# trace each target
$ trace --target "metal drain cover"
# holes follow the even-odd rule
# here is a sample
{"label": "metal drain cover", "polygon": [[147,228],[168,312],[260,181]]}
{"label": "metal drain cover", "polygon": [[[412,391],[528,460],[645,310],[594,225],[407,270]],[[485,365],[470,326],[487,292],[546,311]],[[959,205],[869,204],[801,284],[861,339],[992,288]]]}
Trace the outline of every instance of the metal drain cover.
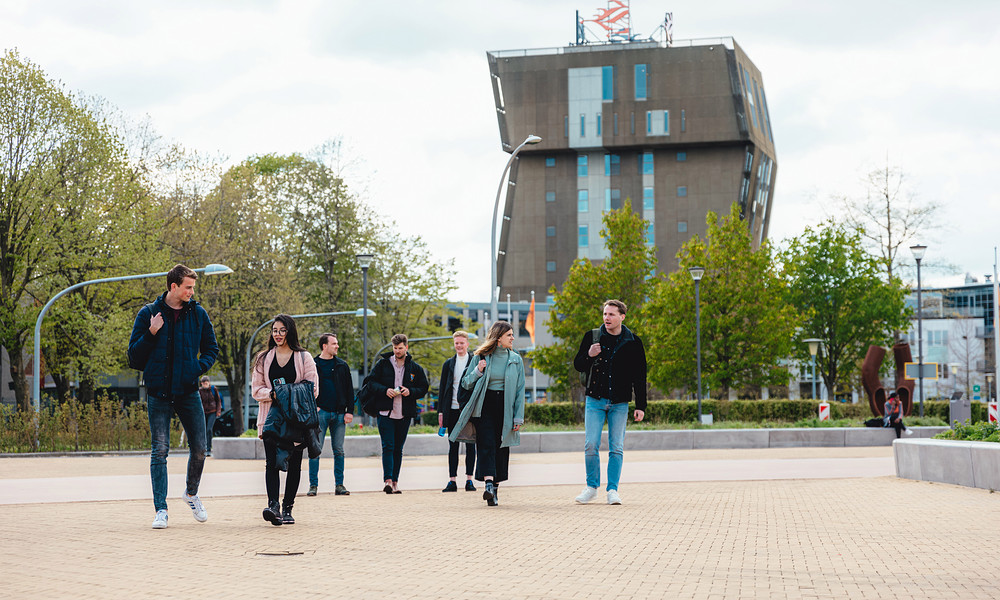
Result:
{"label": "metal drain cover", "polygon": [[273,550],[267,550],[265,551],[261,551],[255,552],[255,556],[262,557],[272,557],[295,556],[301,556],[306,554],[306,551]]}

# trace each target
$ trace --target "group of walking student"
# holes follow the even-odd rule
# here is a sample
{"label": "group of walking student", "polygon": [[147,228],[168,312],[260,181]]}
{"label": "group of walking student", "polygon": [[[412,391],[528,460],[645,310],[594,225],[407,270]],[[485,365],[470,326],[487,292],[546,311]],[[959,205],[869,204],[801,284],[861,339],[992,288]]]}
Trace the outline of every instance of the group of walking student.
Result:
{"label": "group of walking student", "polygon": [[[339,342],[335,334],[325,333],[319,337],[320,354],[314,357],[301,345],[294,318],[281,313],[274,318],[267,345],[252,361],[251,395],[259,404],[257,431],[265,450],[264,478],[267,500],[262,519],[276,526],[295,524],[292,512],[300,482],[303,454],[309,454],[309,497],[318,494],[319,456],[328,431],[334,456],[335,495],[350,495],[344,484],[344,434],[352,420],[355,401],[376,420],[381,441],[384,493],[401,494],[399,483],[403,449],[411,421],[418,416],[417,401],[427,394],[429,386],[424,370],[409,354],[406,334],[392,336],[392,351],[381,356],[355,397],[349,365],[338,357]],[[190,443],[184,500],[200,523],[209,517],[198,494],[205,458],[210,452],[210,426],[221,410],[221,401],[204,374],[214,365],[219,349],[212,324],[206,311],[193,298],[198,273],[181,264],[167,272],[167,291],[137,313],[128,347],[129,366],[144,372],[151,437],[150,471],[155,512],[153,529],[168,527],[166,458],[169,450],[171,418],[177,415]],[[448,434],[449,480],[442,492],[456,492],[460,446],[465,443],[465,491],[477,491],[474,480],[482,482],[482,496],[488,506],[499,505],[499,485],[509,477],[510,448],[519,445],[524,418],[525,375],[521,355],[513,349],[514,330],[508,321],[496,321],[490,326],[484,342],[470,353],[468,332],[453,333],[455,353],[442,367],[437,408],[440,429]],[[642,340],[625,326],[626,305],[611,299],[602,306],[603,326],[585,333],[573,366],[586,376],[585,445],[586,487],[574,500],[583,504],[595,499],[601,482],[599,451],[603,426],[608,425],[609,455],[606,486],[607,504],[622,504],[618,491],[629,403],[635,399],[634,421],[642,421],[646,405],[646,360]],[[286,471],[284,495],[280,494],[280,471]]]}

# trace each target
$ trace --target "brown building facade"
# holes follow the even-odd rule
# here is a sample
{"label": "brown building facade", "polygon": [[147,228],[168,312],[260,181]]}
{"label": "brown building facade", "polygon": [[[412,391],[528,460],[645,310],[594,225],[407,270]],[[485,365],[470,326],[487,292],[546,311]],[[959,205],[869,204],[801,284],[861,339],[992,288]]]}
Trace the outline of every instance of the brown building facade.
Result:
{"label": "brown building facade", "polygon": [[732,39],[709,42],[678,42],[669,47],[655,41],[488,52],[502,146],[510,153],[531,133],[542,137],[542,143],[524,147],[512,167],[499,243],[498,278],[501,298],[509,293],[516,302],[529,298],[532,290],[544,298],[550,286],[561,286],[576,258],[603,259],[608,253],[600,234],[603,212],[627,205],[649,222],[646,242],[656,247],[660,270],[674,270],[679,247],[693,235],[704,235],[707,211],[726,213],[736,201],[756,245],[766,238],[777,169],[770,118],[760,72]]}

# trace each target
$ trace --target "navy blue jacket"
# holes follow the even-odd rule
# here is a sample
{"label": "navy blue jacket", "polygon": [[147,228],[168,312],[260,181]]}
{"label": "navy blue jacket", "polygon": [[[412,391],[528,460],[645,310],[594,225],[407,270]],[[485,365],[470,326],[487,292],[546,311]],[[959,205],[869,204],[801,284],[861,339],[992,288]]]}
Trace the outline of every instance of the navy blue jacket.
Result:
{"label": "navy blue jacket", "polygon": [[[128,362],[131,367],[144,372],[144,379],[148,392],[155,397],[161,397],[168,393],[178,395],[191,393],[198,389],[198,378],[210,369],[216,361],[219,350],[212,324],[206,311],[193,299],[185,303],[175,326],[172,310],[165,302],[166,292],[155,301],[143,307],[137,314],[128,346]],[[150,320],[157,313],[161,313],[164,321],[163,325],[155,335],[149,332]]]}

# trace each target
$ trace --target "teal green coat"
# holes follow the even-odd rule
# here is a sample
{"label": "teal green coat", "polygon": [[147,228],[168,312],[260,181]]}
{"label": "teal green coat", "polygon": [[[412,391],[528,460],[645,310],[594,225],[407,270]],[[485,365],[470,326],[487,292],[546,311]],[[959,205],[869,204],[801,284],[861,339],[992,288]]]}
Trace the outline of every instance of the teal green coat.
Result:
{"label": "teal green coat", "polygon": [[[504,390],[504,408],[503,433],[501,447],[519,446],[520,440],[519,432],[512,430],[515,424],[523,424],[524,410],[525,377],[522,359],[516,351],[510,351],[505,373]],[[489,379],[485,374],[489,373],[490,363],[495,355],[491,354],[485,357],[487,364],[483,373],[479,373],[476,366],[482,357],[474,356],[461,381],[462,388],[473,390],[469,401],[463,409],[449,438],[453,442],[459,441],[470,442],[476,441],[463,438],[459,439],[461,431],[473,417],[480,417]]]}

